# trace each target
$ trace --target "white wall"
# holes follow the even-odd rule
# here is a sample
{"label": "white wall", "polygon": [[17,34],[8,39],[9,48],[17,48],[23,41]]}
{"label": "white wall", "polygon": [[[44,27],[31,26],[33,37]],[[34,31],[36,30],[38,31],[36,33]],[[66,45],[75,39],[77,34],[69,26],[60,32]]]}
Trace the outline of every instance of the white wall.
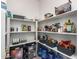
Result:
{"label": "white wall", "polygon": [[[67,0],[40,0],[40,7],[41,11],[40,12],[42,20],[44,17],[43,15],[46,13],[50,12],[51,13],[55,14],[55,9],[53,8],[61,5],[69,1]],[[77,5],[77,0],[71,0],[72,2],[72,10],[77,10],[77,6],[76,3]]]}
{"label": "white wall", "polygon": [[39,4],[39,0],[7,0],[8,9],[13,13],[26,16],[28,18],[39,18],[39,6],[38,8]]}
{"label": "white wall", "polygon": [[[43,20],[44,18],[44,14],[50,12],[48,13],[53,13],[55,16],[55,11],[54,7],[60,6],[61,5],[69,1],[67,0],[7,0],[8,9],[12,11],[13,13],[23,15],[27,17],[28,18],[38,18],[39,20]],[[77,5],[77,0],[71,0],[72,2],[72,10],[77,10],[77,6],[76,3]]]}
{"label": "white wall", "polygon": [[[39,17],[41,21],[44,17],[44,14],[49,12],[55,14],[55,12],[54,7],[59,6],[69,1],[67,0],[7,0],[8,9],[12,11],[12,12],[16,14],[20,14],[26,16],[28,18],[38,18],[39,20]],[[72,10],[73,10],[77,9],[77,5],[75,4],[77,4],[77,0],[71,0],[72,2]]]}

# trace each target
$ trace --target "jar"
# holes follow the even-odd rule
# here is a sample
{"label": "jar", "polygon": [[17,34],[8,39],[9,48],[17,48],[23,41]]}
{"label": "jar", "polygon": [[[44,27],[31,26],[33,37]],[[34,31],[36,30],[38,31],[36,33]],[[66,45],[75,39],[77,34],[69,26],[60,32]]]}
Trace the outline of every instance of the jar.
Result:
{"label": "jar", "polygon": [[28,31],[31,31],[31,26],[28,26]]}

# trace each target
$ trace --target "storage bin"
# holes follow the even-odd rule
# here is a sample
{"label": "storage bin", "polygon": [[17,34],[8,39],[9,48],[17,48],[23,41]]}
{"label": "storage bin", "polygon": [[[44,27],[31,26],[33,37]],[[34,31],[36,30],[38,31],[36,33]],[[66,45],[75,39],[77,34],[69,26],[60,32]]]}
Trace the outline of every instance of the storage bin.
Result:
{"label": "storage bin", "polygon": [[58,44],[57,48],[59,51],[64,53],[70,56],[74,54],[75,52],[75,47],[70,49],[68,48],[64,48],[59,45]]}

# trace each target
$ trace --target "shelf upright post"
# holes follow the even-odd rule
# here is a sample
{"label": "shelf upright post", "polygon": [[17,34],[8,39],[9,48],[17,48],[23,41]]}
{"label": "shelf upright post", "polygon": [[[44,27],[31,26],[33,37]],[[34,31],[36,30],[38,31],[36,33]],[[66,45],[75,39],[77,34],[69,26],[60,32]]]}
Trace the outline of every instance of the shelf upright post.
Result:
{"label": "shelf upright post", "polygon": [[37,56],[38,44],[38,21],[36,21],[36,56]]}
{"label": "shelf upright post", "polygon": [[7,49],[9,52],[10,40],[10,18],[7,18]]}

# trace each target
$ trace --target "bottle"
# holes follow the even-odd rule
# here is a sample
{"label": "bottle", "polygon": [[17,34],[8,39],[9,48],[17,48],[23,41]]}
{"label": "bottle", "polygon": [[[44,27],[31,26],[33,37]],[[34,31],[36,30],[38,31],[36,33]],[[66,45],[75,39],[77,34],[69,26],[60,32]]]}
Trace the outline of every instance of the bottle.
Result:
{"label": "bottle", "polygon": [[31,31],[31,26],[28,26],[28,31]]}
{"label": "bottle", "polygon": [[73,24],[69,18],[67,24],[66,22],[67,28],[67,32],[72,32],[72,26]]}

